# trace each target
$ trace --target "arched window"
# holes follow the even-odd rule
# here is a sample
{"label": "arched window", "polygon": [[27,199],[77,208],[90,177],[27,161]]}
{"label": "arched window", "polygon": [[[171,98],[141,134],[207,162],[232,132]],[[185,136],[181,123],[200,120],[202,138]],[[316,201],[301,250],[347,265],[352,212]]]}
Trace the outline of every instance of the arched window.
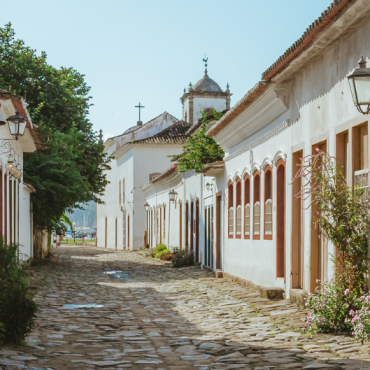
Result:
{"label": "arched window", "polygon": [[241,238],[242,222],[242,214],[241,195],[241,180],[239,177],[236,182],[236,238]]}
{"label": "arched window", "polygon": [[232,181],[230,181],[228,187],[228,236],[229,238],[233,238],[234,232],[234,216],[233,197],[233,185]]}
{"label": "arched window", "polygon": [[272,238],[272,172],[271,168],[268,164],[265,169],[264,188],[264,203],[265,201],[264,210],[264,239],[268,239],[271,240]]}
{"label": "arched window", "polygon": [[229,224],[229,238],[231,238],[233,237],[234,229],[234,220],[233,215],[234,217],[234,208],[232,207],[230,207],[228,212],[229,212],[228,216]]}
{"label": "arched window", "polygon": [[254,175],[253,184],[253,239],[257,239],[256,240],[260,239],[260,175],[258,171],[255,171]]}
{"label": "arched window", "polygon": [[247,175],[244,180],[244,238],[249,240],[250,236],[250,179],[248,175]]}

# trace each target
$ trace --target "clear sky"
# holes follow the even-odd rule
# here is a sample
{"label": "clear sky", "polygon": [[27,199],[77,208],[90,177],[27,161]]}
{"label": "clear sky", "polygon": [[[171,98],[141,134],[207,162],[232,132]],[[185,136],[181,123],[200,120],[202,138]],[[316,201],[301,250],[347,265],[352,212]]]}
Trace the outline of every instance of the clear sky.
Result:
{"label": "clear sky", "polygon": [[229,82],[232,95],[231,105],[235,104],[261,77],[262,73],[300,37],[308,26],[329,6],[332,0],[186,0],[62,0],[17,0],[16,5],[13,1],[1,2],[0,25],[11,22],[18,36],[38,52],[45,51],[48,56],[48,62],[56,67],[73,67],[85,75],[93,97],[90,118],[96,130],[103,129],[104,134],[119,135],[138,121],[137,103],[141,102],[146,107],[142,111],[142,119],[144,123],[166,111],[180,119],[182,113],[180,98],[184,89],[191,81],[194,85],[204,74],[203,56],[207,53],[209,74],[224,90]]}

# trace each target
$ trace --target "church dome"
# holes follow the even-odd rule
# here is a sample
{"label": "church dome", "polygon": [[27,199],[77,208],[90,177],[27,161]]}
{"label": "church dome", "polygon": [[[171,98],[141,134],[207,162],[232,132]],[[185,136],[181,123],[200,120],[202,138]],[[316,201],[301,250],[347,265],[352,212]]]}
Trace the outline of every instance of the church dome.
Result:
{"label": "church dome", "polygon": [[219,85],[213,80],[208,76],[207,69],[205,72],[205,76],[201,79],[194,85],[193,90],[199,92],[212,92],[210,93],[222,92],[222,91]]}

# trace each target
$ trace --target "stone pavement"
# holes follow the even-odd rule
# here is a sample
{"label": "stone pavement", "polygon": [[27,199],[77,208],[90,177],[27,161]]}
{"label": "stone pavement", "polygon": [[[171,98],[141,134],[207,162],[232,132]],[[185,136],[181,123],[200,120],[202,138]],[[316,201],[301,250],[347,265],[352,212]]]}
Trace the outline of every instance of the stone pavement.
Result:
{"label": "stone pavement", "polygon": [[63,247],[53,250],[55,261],[36,268],[33,283],[39,286],[34,300],[40,305],[35,329],[24,345],[16,347],[5,347],[0,353],[0,368],[4,369],[131,369],[295,369],[370,369],[369,346],[354,342],[350,337],[327,335],[316,335],[312,337],[301,333],[305,312],[295,305],[287,301],[269,301],[260,297],[252,288],[246,288],[224,279],[215,279],[213,273],[196,267],[173,269],[151,259],[147,259],[134,252],[113,251],[90,247]]}

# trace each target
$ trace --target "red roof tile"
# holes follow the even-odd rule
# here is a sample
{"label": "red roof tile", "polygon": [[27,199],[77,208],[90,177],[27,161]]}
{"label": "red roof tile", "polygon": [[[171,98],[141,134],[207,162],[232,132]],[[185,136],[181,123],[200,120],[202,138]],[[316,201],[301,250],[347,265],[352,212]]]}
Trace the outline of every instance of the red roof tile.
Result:
{"label": "red roof tile", "polygon": [[357,0],[335,0],[321,15],[321,16],[310,25],[300,39],[295,42],[279,59],[262,74],[262,79],[267,80],[272,78],[284,69],[297,57],[312,44],[316,35],[326,27],[337,19],[336,16],[350,4],[355,2]]}

